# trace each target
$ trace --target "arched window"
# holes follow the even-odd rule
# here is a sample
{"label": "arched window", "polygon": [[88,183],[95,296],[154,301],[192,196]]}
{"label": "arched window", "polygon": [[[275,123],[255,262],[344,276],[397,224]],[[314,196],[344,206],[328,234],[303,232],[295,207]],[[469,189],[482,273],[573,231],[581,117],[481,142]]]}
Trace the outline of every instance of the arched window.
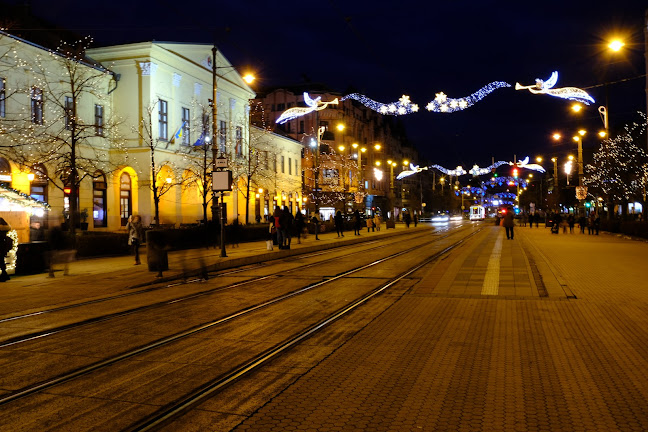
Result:
{"label": "arched window", "polygon": [[95,228],[100,227],[107,227],[107,212],[106,205],[107,201],[106,190],[106,180],[105,175],[98,170],[93,177],[93,214],[92,214],[94,226]]}
{"label": "arched window", "polygon": [[128,219],[132,213],[132,203],[131,182],[131,178],[129,174],[123,171],[120,178],[120,206],[121,226],[126,226]]}
{"label": "arched window", "polygon": [[0,185],[6,187],[11,188],[12,179],[11,172],[11,167],[7,159],[0,157]]}

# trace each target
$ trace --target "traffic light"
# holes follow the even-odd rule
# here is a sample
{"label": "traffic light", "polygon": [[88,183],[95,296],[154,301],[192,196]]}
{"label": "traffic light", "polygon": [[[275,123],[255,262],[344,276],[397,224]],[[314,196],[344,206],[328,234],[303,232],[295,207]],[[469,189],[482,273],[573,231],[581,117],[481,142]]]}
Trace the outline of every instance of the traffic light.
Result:
{"label": "traffic light", "polygon": [[517,179],[518,177],[518,169],[516,168],[514,168],[512,172],[513,177]]}

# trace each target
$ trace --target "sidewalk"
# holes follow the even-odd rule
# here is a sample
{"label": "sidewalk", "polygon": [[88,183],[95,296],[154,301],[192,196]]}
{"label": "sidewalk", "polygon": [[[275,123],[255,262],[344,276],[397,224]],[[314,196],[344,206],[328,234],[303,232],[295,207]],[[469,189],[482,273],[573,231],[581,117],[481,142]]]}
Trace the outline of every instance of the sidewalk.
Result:
{"label": "sidewalk", "polygon": [[[515,227],[515,240],[506,240],[502,227],[486,226],[478,241],[436,265],[411,286],[402,287],[404,296],[382,296],[374,301],[383,303],[383,312],[342,343],[309,365],[301,365],[305,371],[254,413],[236,413],[247,418],[234,430],[241,431],[327,430],[392,431],[648,431],[648,331],[648,289],[645,272],[648,244],[612,235],[551,234],[548,228]],[[331,335],[348,331],[341,321],[320,338],[297,350],[295,357],[310,358],[307,351],[329,347]],[[489,259],[500,246],[498,294],[481,292],[488,275]],[[557,279],[560,289],[543,298],[529,281],[534,280],[532,259],[537,264],[542,280]],[[279,377],[282,370],[280,366],[268,366],[261,373]],[[565,287],[576,296],[561,296]],[[522,255],[531,258],[525,264]]]}

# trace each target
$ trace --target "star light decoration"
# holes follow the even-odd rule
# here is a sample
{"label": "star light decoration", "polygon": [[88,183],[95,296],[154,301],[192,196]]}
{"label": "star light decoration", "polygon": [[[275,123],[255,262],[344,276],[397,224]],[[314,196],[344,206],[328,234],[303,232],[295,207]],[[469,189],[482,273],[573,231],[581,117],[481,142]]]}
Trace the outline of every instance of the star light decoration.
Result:
{"label": "star light decoration", "polygon": [[354,99],[371,109],[384,115],[404,115],[418,112],[420,107],[416,104],[412,103],[408,95],[402,95],[400,99],[397,102],[385,103],[378,102],[359,93],[352,93],[341,98],[341,102],[350,99]]}
{"label": "star light decoration", "polygon": [[463,110],[475,104],[494,91],[500,88],[511,87],[511,85],[505,82],[497,81],[489,84],[483,87],[469,96],[462,98],[449,98],[444,92],[436,93],[435,99],[426,105],[426,109],[431,112],[450,113]]}

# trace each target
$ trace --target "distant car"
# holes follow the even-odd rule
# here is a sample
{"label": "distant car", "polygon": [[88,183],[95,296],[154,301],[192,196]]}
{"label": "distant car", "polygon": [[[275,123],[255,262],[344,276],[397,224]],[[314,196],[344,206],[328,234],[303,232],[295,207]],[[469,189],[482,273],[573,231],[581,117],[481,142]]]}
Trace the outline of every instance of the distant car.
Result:
{"label": "distant car", "polygon": [[462,215],[454,215],[450,217],[450,221],[462,221],[464,219]]}
{"label": "distant car", "polygon": [[444,215],[440,214],[432,217],[431,220],[432,223],[446,223],[450,221],[450,217],[448,215]]}

